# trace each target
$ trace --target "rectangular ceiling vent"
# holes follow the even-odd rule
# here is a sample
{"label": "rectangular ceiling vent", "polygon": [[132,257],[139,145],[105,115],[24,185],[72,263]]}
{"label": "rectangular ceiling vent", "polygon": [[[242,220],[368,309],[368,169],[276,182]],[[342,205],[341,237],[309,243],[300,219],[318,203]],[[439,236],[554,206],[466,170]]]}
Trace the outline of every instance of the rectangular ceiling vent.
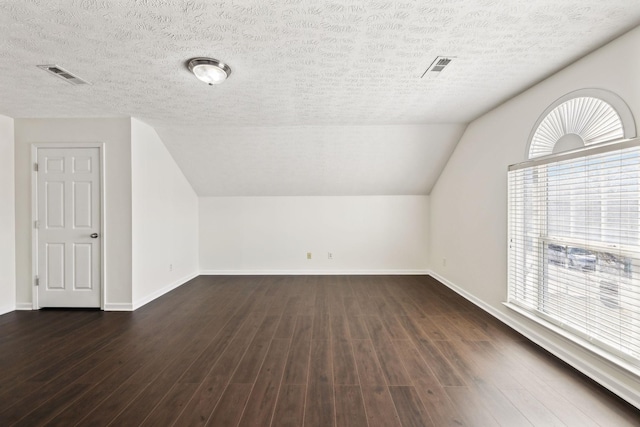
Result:
{"label": "rectangular ceiling vent", "polygon": [[437,77],[452,61],[456,57],[448,57],[438,56],[431,64],[423,74],[421,77],[422,78],[426,76]]}
{"label": "rectangular ceiling vent", "polygon": [[38,65],[37,67],[46,71],[51,74],[56,76],[73,85],[86,85],[90,83],[76,76],[64,69],[56,65]]}

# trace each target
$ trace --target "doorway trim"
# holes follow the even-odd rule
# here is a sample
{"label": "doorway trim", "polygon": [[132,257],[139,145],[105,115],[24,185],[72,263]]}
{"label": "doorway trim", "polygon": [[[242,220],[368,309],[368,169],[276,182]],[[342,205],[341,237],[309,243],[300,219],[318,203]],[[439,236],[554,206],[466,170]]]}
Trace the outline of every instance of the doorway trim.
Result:
{"label": "doorway trim", "polygon": [[31,252],[32,310],[39,310],[38,291],[35,279],[38,273],[38,231],[35,226],[38,216],[37,172],[35,166],[37,162],[39,148],[98,148],[99,152],[100,175],[100,247],[101,251],[100,258],[100,309],[105,310],[106,292],[106,243],[107,239],[106,226],[105,167],[105,144],[101,142],[61,142],[57,143],[31,143],[31,161],[30,165],[31,173],[31,221],[30,225],[31,233]]}

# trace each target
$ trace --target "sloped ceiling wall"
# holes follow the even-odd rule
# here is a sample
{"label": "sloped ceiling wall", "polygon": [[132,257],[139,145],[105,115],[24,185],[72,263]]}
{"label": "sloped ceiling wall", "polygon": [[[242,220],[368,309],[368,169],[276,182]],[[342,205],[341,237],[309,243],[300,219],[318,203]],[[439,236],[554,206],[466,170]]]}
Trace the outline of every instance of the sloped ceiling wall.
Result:
{"label": "sloped ceiling wall", "polygon": [[347,195],[409,195],[428,194],[466,126],[457,124],[436,125],[370,126],[305,126],[196,128],[185,132],[169,130],[159,132],[162,138],[171,142],[168,146],[173,156],[180,165],[189,165],[182,169],[200,196],[254,196]]}

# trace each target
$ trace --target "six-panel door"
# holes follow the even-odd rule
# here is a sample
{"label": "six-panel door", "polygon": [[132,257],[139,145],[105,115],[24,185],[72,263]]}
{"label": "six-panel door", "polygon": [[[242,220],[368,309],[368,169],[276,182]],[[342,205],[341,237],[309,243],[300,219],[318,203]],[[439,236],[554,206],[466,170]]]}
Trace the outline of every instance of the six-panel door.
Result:
{"label": "six-panel door", "polygon": [[101,293],[100,238],[101,227],[100,184],[100,153],[98,148],[38,148],[37,153],[38,170],[37,175],[37,215],[38,275],[39,279],[38,294],[38,307],[100,307]]}

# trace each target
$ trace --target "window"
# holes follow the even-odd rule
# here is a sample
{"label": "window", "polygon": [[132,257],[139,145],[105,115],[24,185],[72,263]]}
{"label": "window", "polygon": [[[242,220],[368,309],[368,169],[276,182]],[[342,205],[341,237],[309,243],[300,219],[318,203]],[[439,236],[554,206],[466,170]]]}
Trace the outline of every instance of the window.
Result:
{"label": "window", "polygon": [[[618,356],[640,368],[640,141],[627,140],[613,144],[592,144],[589,148],[545,157],[509,167],[508,177],[509,205],[509,280],[508,301],[537,318],[554,324],[573,336],[586,340],[608,354]],[[610,106],[588,101],[588,105],[597,105],[601,112],[610,112]],[[540,152],[534,140],[529,150],[529,154]],[[607,126],[611,127],[611,114],[599,114],[607,118]],[[555,147],[547,141],[545,150],[551,153]],[[623,133],[615,131],[618,139]]]}

